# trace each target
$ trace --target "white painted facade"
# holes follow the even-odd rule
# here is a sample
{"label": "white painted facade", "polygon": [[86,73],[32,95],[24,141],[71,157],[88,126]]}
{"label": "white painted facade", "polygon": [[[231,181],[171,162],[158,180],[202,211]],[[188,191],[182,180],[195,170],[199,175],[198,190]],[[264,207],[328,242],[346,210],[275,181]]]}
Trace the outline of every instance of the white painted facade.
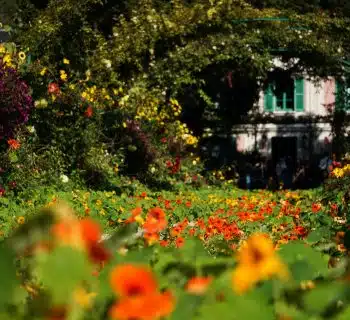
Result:
{"label": "white painted facade", "polygon": [[304,79],[304,111],[280,111],[266,112],[264,109],[264,92],[260,92],[260,98],[252,113],[258,113],[262,118],[266,116],[275,120],[282,118],[287,115],[295,119],[294,123],[281,123],[281,121],[272,121],[268,123],[238,125],[233,128],[233,135],[236,140],[236,144],[238,152],[248,152],[256,150],[270,159],[272,155],[272,139],[275,137],[295,137],[297,140],[297,158],[307,160],[311,154],[319,154],[325,151],[329,151],[332,139],[331,128],[331,124],[324,121],[312,124],[311,126],[302,122],[298,123],[298,118],[302,118],[320,116],[320,117],[330,115],[327,111],[327,106],[335,106],[335,81],[332,77],[328,79],[317,83],[310,80]]}

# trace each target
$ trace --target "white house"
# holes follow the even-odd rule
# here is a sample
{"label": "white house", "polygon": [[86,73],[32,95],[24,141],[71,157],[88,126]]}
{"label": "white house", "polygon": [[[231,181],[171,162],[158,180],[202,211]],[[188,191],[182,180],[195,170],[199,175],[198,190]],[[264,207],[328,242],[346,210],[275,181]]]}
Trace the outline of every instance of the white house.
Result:
{"label": "white house", "polygon": [[250,115],[255,119],[248,123],[234,126],[233,131],[238,152],[247,152],[256,150],[263,155],[275,161],[284,156],[290,156],[295,160],[306,160],[315,155],[331,151],[332,135],[332,130],[329,118],[329,111],[336,106],[336,79],[330,78],[316,82],[305,77],[290,76],[282,80],[283,84],[275,82],[270,84],[265,91],[260,93],[260,98]]}

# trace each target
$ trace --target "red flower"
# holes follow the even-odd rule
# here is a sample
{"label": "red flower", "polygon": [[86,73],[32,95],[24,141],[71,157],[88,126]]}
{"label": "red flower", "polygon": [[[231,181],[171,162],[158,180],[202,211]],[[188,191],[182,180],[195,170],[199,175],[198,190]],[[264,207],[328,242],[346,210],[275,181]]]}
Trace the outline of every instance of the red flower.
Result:
{"label": "red flower", "polygon": [[167,168],[171,168],[173,165],[171,161],[169,160],[167,160],[166,163]]}
{"label": "red flower", "polygon": [[303,237],[307,236],[308,232],[307,229],[302,226],[295,226],[294,231],[295,234],[299,236]]}
{"label": "red flower", "polygon": [[185,242],[184,238],[180,237],[179,236],[176,240],[176,247],[179,248],[183,247],[183,246]]}
{"label": "red flower", "polygon": [[320,203],[313,203],[312,206],[312,212],[315,213],[319,212],[320,211],[322,206],[321,205]]}
{"label": "red flower", "polygon": [[17,140],[13,139],[9,139],[7,142],[10,148],[10,149],[15,150],[19,149],[21,145]]}
{"label": "red flower", "polygon": [[52,232],[56,239],[60,242],[67,245],[71,245],[81,247],[85,249],[89,257],[92,262],[97,263],[108,261],[110,257],[110,254],[104,246],[99,242],[101,238],[101,233],[100,226],[95,222],[89,218],[85,218],[85,219],[77,221],[78,220],[70,219],[64,220],[57,223],[52,227]]}
{"label": "red flower", "polygon": [[187,208],[190,208],[192,206],[191,201],[187,201],[185,204]]}
{"label": "red flower", "polygon": [[88,118],[92,117],[93,113],[93,109],[92,106],[88,106],[84,114],[86,118],[87,117]]}
{"label": "red flower", "polygon": [[48,93],[53,94],[59,94],[60,90],[60,89],[57,83],[55,83],[51,82],[48,86]]}
{"label": "red flower", "polygon": [[159,242],[160,246],[165,247],[167,247],[169,245],[169,241],[167,240],[162,240]]}

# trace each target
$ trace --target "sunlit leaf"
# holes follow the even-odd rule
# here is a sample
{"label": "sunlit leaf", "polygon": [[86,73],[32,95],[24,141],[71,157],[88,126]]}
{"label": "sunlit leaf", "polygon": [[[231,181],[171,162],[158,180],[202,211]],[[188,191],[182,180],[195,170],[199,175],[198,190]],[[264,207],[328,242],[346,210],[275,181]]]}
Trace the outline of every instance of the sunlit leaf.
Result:
{"label": "sunlit leaf", "polygon": [[41,261],[39,268],[39,274],[43,283],[52,295],[53,301],[57,304],[63,304],[70,300],[73,292],[81,282],[90,278],[91,276],[91,267],[84,252],[68,247],[61,247],[54,250],[45,260]]}

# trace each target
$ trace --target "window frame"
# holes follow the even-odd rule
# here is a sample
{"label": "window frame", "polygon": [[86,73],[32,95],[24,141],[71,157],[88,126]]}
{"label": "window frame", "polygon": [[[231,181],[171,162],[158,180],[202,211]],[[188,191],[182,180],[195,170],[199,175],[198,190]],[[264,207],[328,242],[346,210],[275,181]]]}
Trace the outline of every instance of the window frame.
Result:
{"label": "window frame", "polygon": [[[282,93],[283,97],[282,100],[282,108],[277,106],[277,97],[274,91],[276,87],[275,82],[268,85],[264,92],[264,112],[283,113],[288,113],[297,112],[295,113],[305,112],[305,102],[302,100],[301,105],[297,104],[301,102],[298,100],[298,96],[302,95],[302,99],[304,98],[305,84],[304,77],[300,76],[293,76],[292,79],[293,87],[292,94],[292,98],[288,98],[288,89]],[[292,100],[293,104],[293,109],[287,108],[288,100]],[[297,84],[298,79],[302,83],[302,87],[299,87],[299,91],[302,88],[301,92],[298,91]],[[268,105],[272,102],[272,106]]]}

